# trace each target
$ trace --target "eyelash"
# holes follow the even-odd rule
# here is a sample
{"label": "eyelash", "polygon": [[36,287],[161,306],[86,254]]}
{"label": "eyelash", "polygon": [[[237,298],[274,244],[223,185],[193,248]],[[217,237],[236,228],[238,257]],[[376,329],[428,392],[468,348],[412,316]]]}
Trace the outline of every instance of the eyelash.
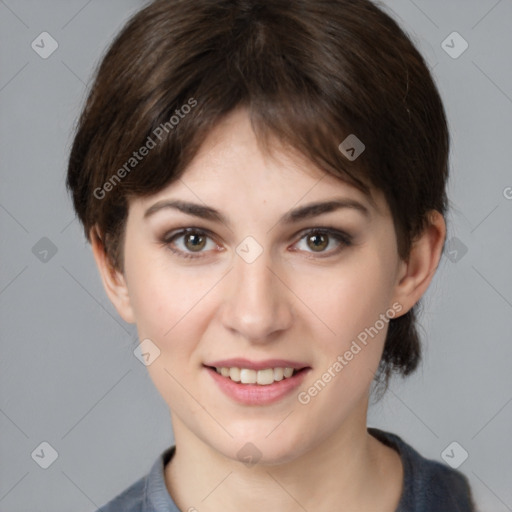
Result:
{"label": "eyelash", "polygon": [[[328,252],[327,256],[323,256],[318,253],[312,258],[324,258],[336,255],[344,248],[352,245],[352,236],[337,229],[325,226],[307,230],[301,232],[301,236],[298,241],[302,240],[306,237],[313,234],[318,235],[326,235],[334,239],[342,245],[336,249]],[[166,233],[160,240],[161,244],[166,247],[181,258],[190,259],[196,259],[204,257],[200,252],[195,255],[173,248],[171,244],[177,239],[186,235],[192,234],[196,234],[207,237],[213,240],[213,234],[207,230],[198,228],[190,227],[179,231]]]}

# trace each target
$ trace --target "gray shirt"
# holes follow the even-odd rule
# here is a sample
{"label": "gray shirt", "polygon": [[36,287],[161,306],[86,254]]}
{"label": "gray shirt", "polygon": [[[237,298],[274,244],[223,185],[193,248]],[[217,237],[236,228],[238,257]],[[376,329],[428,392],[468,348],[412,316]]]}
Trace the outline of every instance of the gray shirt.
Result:
{"label": "gray shirt", "polygon": [[[373,428],[368,428],[368,432],[385,444],[395,449],[400,454],[404,470],[403,491],[396,512],[476,512],[467,478],[461,473],[439,462],[424,458],[397,435]],[[102,507],[96,512],[180,512],[167,490],[164,475],[164,468],[174,454],[175,445],[164,451],[157,459],[147,475],[141,478],[112,500]]]}

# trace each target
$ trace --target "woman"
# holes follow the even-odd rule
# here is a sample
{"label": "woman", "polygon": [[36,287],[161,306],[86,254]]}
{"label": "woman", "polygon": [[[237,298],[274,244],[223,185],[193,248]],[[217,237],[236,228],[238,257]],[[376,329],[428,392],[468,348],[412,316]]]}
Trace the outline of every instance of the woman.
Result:
{"label": "woman", "polygon": [[271,3],[260,0],[163,0],[150,3],[127,23],[103,59],[81,117],[70,156],[67,183],[109,297],[124,321],[136,324],[141,343],[139,354],[170,410],[175,444],[160,455],[149,473],[102,508],[102,512],[129,511],[307,510],[312,511],[474,511],[468,481],[460,472],[424,458],[396,435],[365,426],[372,383],[384,390],[393,372],[408,376],[418,365],[421,353],[415,320],[416,306],[432,280],[445,244],[449,139],[443,104],[424,60],[397,23],[368,0],[279,0]]}

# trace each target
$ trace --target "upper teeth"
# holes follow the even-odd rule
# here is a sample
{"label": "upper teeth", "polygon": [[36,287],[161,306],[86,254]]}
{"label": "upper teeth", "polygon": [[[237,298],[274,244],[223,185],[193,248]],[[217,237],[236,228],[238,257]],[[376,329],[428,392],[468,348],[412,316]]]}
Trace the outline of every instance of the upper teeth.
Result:
{"label": "upper teeth", "polygon": [[284,378],[288,378],[292,376],[294,372],[294,368],[270,368],[256,371],[256,370],[234,367],[230,368],[226,367],[216,367],[216,372],[226,377],[227,377],[236,382],[240,382],[243,384],[255,384],[266,385],[271,384],[276,381],[280,381]]}

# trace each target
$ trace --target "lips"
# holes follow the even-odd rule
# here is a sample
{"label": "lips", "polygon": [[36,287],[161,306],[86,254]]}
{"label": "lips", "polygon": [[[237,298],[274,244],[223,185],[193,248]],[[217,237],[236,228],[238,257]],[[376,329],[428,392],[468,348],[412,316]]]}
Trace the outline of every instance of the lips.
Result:
{"label": "lips", "polygon": [[269,359],[257,362],[242,358],[230,358],[232,359],[219,360],[206,363],[203,365],[215,368],[220,368],[224,367],[231,368],[233,367],[256,370],[264,370],[270,368],[291,368],[295,370],[299,370],[308,367],[307,364],[291,360],[277,359]]}
{"label": "lips", "polygon": [[285,360],[269,360],[257,362],[240,359],[229,359],[231,360],[216,361],[202,365],[222,393],[235,402],[248,406],[263,406],[272,404],[291,396],[294,391],[302,384],[311,367],[297,362]]}
{"label": "lips", "polygon": [[239,402],[252,405],[271,403],[284,397],[300,384],[310,367],[303,363],[291,360],[277,359],[269,359],[261,361],[253,361],[242,358],[227,359],[209,362],[204,365],[224,393]]}

